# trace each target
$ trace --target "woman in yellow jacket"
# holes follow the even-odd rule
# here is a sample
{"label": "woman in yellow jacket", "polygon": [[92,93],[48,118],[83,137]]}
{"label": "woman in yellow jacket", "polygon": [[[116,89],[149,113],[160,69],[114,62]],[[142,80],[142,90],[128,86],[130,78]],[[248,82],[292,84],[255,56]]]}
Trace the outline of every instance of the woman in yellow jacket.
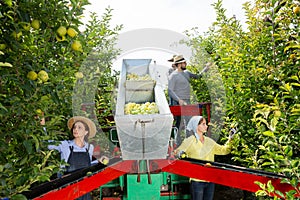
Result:
{"label": "woman in yellow jacket", "polygon": [[[193,135],[185,139],[179,147],[177,148],[175,153],[178,155],[184,152],[189,158],[191,158],[210,161],[214,161],[214,155],[225,155],[230,153],[231,149],[230,142],[231,136],[225,145],[221,145],[217,144],[214,140],[204,135],[207,131],[208,126],[207,126],[205,118],[201,116],[193,116],[189,121],[187,126],[187,130],[193,132]],[[193,200],[212,200],[214,195],[214,190],[215,186],[214,183],[208,182],[201,180],[191,178],[191,194]]]}

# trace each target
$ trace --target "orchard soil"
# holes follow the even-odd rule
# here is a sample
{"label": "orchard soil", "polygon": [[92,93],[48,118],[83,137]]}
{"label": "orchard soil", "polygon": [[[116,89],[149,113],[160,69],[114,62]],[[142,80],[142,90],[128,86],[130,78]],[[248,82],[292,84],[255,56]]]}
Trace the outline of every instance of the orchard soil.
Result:
{"label": "orchard soil", "polygon": [[254,194],[243,190],[240,190],[238,189],[225,186],[219,185],[216,184],[214,198],[214,200],[253,200],[257,199]]}

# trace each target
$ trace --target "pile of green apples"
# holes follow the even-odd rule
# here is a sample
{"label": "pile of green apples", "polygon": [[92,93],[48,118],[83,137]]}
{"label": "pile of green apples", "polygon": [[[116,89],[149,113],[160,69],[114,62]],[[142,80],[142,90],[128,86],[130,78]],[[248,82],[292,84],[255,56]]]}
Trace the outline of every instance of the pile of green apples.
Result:
{"label": "pile of green apples", "polygon": [[140,115],[151,114],[155,114],[159,113],[159,110],[157,104],[154,102],[148,102],[141,104],[130,102],[126,104],[125,103],[124,113],[127,115],[131,114],[134,115]]}
{"label": "pile of green apples", "polygon": [[135,73],[128,73],[126,76],[126,80],[152,80],[151,76],[149,74],[141,75],[141,76]]}

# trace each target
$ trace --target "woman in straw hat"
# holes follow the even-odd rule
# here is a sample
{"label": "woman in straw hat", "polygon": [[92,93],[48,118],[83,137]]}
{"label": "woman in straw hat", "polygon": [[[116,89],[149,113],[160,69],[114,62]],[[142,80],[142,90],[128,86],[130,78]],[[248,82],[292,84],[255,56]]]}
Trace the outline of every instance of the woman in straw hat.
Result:
{"label": "woman in straw hat", "polygon": [[[94,149],[93,145],[88,143],[88,139],[94,137],[96,133],[96,127],[94,123],[90,119],[80,116],[74,116],[68,120],[67,124],[74,138],[71,140],[67,140],[61,141],[59,145],[48,145],[48,149],[54,149],[59,151],[61,155],[61,159],[68,163],[68,166],[65,168],[67,173],[74,172],[74,171],[88,167],[99,162],[103,163],[108,162],[108,158],[104,156],[97,160],[92,161],[92,157]],[[87,200],[91,199],[91,195],[89,193],[77,199]]]}
{"label": "woman in straw hat", "polygon": [[67,124],[74,138],[71,140],[67,140],[61,141],[59,145],[48,145],[48,149],[52,150],[53,149],[58,150],[61,154],[61,159],[68,163],[70,165],[66,169],[67,172],[71,172],[80,169],[91,166],[92,164],[96,164],[98,162],[104,162],[104,160],[108,158],[102,157],[98,160],[92,161],[92,157],[94,149],[93,145],[88,143],[88,139],[94,137],[96,133],[96,127],[94,123],[89,119],[85,117],[79,116],[74,116],[68,120]]}
{"label": "woman in straw hat", "polygon": [[[229,135],[229,139],[225,145],[221,145],[217,144],[214,140],[210,138],[205,136],[208,127],[206,123],[206,119],[201,116],[193,116],[190,120],[187,126],[187,130],[192,132],[193,135],[183,140],[182,144],[175,150],[176,156],[177,154],[179,158],[183,154],[190,158],[209,161],[214,161],[214,155],[225,155],[230,153],[231,149],[231,140],[233,136],[236,132],[236,130],[232,130]],[[209,182],[192,178],[190,179],[191,185],[191,192],[193,200],[212,200],[214,195],[214,187],[215,187],[214,183]]]}

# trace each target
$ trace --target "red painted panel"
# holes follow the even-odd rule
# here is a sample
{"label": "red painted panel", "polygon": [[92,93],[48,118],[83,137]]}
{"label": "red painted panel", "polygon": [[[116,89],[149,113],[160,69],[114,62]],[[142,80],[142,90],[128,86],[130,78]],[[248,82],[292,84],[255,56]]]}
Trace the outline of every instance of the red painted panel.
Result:
{"label": "red painted panel", "polygon": [[200,107],[197,105],[189,105],[181,106],[178,105],[174,106],[170,106],[170,110],[173,115],[176,116],[187,116],[202,115],[202,106]]}
{"label": "red painted panel", "polygon": [[178,105],[170,106],[170,110],[173,115],[176,116],[189,116],[202,115],[203,110],[203,107],[205,107],[207,116],[208,122],[210,122],[210,115],[211,103],[206,102],[202,102],[202,103],[186,105],[182,106]]}
{"label": "red painted panel", "polygon": [[92,176],[90,176],[86,177],[79,181],[66,186],[66,187],[51,191],[41,196],[33,199],[36,200],[44,200],[55,199],[66,200],[75,199],[109,182],[129,172],[131,168],[132,164],[133,161],[123,161],[121,162],[116,164],[112,166],[110,166]]}
{"label": "red painted panel", "polygon": [[[249,191],[254,193],[260,189],[258,185],[253,182],[258,181],[262,183],[266,183],[271,180],[275,190],[279,190],[283,193],[293,189],[291,185],[287,184],[281,183],[281,178],[275,178],[266,176],[262,176],[252,173],[247,173],[240,171],[234,171],[219,167],[210,166],[195,164],[188,161],[181,160],[177,160],[169,165],[165,165],[163,160],[160,164],[165,166],[162,171],[168,172],[184,176],[189,177],[195,178],[227,186]],[[274,196],[274,194],[271,195]]]}

